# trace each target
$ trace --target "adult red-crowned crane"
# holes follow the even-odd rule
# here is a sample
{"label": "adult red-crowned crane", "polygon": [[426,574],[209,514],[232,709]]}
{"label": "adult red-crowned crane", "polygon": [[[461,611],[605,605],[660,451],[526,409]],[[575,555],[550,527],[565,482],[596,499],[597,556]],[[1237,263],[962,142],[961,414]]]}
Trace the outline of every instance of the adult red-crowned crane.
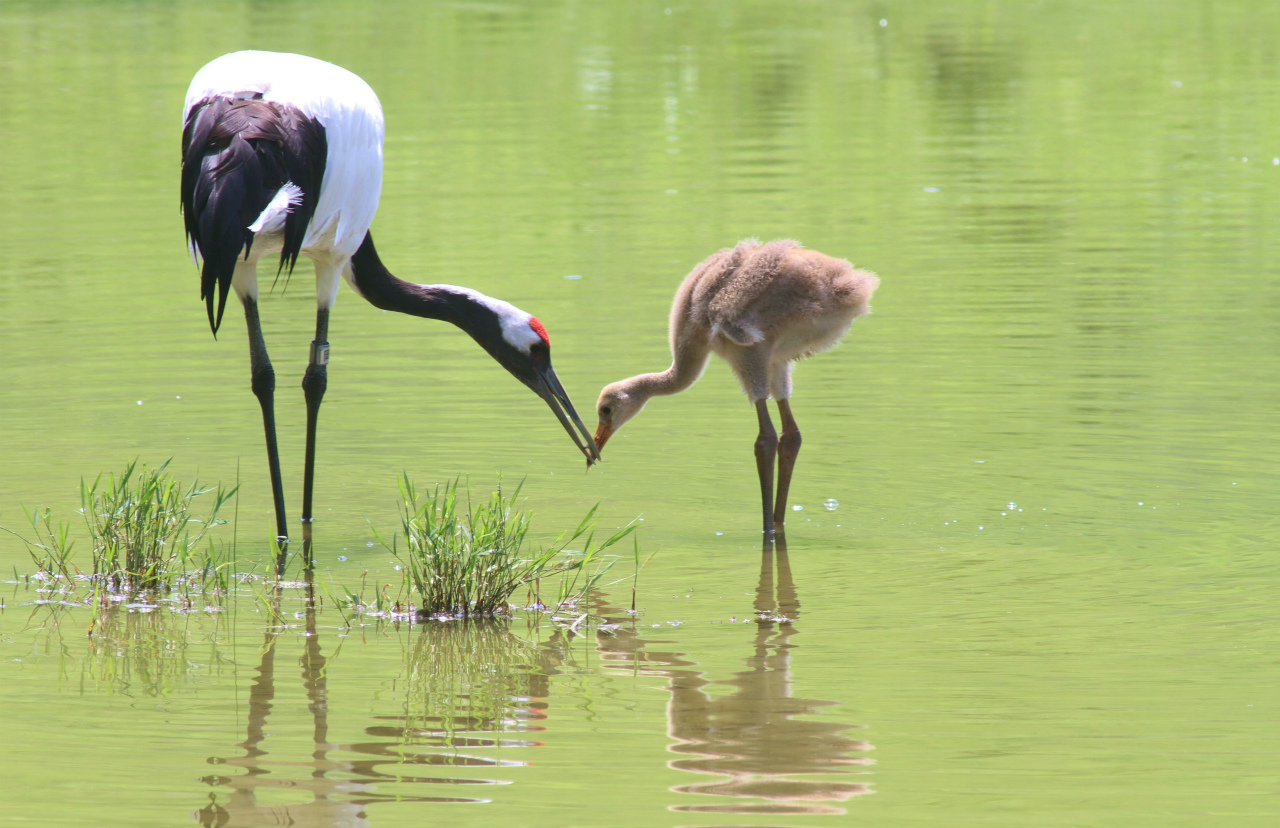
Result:
{"label": "adult red-crowned crane", "polygon": [[[594,438],[598,449],[627,421],[636,415],[653,396],[675,394],[691,386],[701,375],[712,351],[728,362],[758,413],[759,430],[755,451],[763,505],[763,525],[766,536],[785,522],[785,509],[794,465],[800,449],[801,434],[790,409],[792,361],[832,348],[848,331],[855,318],[869,312],[869,301],[880,282],[874,273],[854,269],[849,262],[807,249],[788,239],[764,244],[747,239],[733,248],[722,249],[695,267],[677,290],[670,315],[669,331],[673,362],[664,372],[637,375],[605,386],[597,402],[598,427]],[[767,399],[775,398],[782,418],[783,430],[780,438],[768,416]],[[778,470],[776,501],[773,497],[775,456]]]}
{"label": "adult red-crowned crane", "polygon": [[501,365],[546,401],[580,450],[591,460],[600,456],[552,367],[548,334],[538,319],[506,302],[460,286],[412,284],[392,276],[380,261],[369,230],[380,198],[384,121],[377,95],[359,76],[330,63],[300,55],[244,50],[215,59],[195,74],[185,99],[181,193],[186,232],[193,254],[203,261],[201,291],[215,336],[231,289],[244,305],[249,336],[252,388],[262,410],[279,540],[288,539],[273,408],[274,376],[259,323],[257,265],[263,258],[278,257],[277,271],[293,268],[300,254],[313,260],[316,272],[317,310],[316,332],[303,382],[307,419],[302,521],[311,522],[317,416],[326,386],[329,356],[328,317],[343,276],[365,300],[379,308],[450,322],[465,331]]}

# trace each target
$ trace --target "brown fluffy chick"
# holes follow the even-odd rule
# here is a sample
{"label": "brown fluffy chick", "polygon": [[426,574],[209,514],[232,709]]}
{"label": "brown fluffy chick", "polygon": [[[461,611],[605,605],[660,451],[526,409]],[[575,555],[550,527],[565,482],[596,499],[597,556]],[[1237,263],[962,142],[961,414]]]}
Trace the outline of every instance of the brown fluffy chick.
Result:
{"label": "brown fluffy chick", "polygon": [[[694,268],[676,292],[670,317],[671,367],[662,372],[637,375],[605,386],[597,402],[598,426],[594,441],[601,450],[612,434],[640,411],[651,397],[679,393],[697,381],[713,352],[729,363],[758,414],[760,434],[754,444],[763,502],[764,531],[769,534],[784,523],[787,495],[802,437],[788,405],[792,392],[791,365],[795,360],[832,348],[848,331],[854,319],[869,312],[869,300],[880,283],[876,274],[854,268],[849,262],[801,247],[796,241],[782,240],[764,244],[746,239],[734,247],[722,249]],[[776,399],[784,427],[780,439],[766,408],[769,397]],[[774,459],[778,465],[777,497],[773,497]]]}

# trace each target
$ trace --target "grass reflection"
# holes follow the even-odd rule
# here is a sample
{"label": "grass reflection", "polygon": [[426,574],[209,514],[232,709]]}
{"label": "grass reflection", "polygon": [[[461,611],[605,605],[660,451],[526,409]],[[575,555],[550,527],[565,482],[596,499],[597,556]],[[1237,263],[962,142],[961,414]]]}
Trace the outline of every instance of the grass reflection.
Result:
{"label": "grass reflection", "polygon": [[[568,657],[568,634],[557,629],[543,642],[513,633],[509,623],[479,619],[408,627],[413,642],[406,652],[406,699],[402,716],[377,716],[362,730],[367,738],[353,743],[332,742],[329,737],[328,655],[324,652],[323,628],[317,626],[316,588],[309,572],[304,572],[303,646],[296,677],[305,691],[315,749],[302,755],[268,749],[269,722],[283,676],[276,669],[286,623],[267,626],[248,701],[244,739],[236,745],[241,755],[208,759],[220,771],[202,780],[213,788],[208,803],[192,815],[204,826],[313,825],[368,825],[366,806],[379,802],[487,803],[476,787],[502,783],[497,780],[454,775],[463,769],[504,767],[524,763],[485,755],[488,749],[540,745],[534,740],[506,738],[503,734],[541,731],[550,679]],[[284,619],[279,588],[267,598],[273,619]],[[405,785],[449,786],[449,791],[405,793]],[[280,793],[310,795],[306,802],[278,804]]]}
{"label": "grass reflection", "polygon": [[[408,660],[405,714],[402,727],[396,728],[405,744],[451,746],[493,746],[536,745],[536,742],[501,740],[496,734],[542,730],[535,722],[544,718],[550,678],[567,655],[558,632],[550,642],[542,644],[516,635],[507,622],[475,619],[469,621],[426,625],[418,631]],[[494,734],[486,738],[471,738],[464,734]]]}
{"label": "grass reflection", "polygon": [[[218,641],[226,636],[227,626],[223,614],[195,619],[163,610],[139,612],[123,606],[114,606],[95,614],[93,631],[81,670],[81,687],[93,684],[127,695],[168,697],[191,680],[192,674],[206,671],[210,665],[221,663]],[[209,649],[198,653],[206,643]]]}

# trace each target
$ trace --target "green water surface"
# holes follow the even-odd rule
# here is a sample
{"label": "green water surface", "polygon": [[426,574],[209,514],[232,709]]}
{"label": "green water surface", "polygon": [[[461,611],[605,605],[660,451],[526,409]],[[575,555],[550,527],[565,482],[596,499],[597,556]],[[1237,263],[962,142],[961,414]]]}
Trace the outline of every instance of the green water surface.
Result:
{"label": "green water surface", "polygon": [[[11,2],[0,0],[0,525],[22,530],[24,505],[76,517],[79,480],[139,458],[188,478],[241,483],[235,539],[245,564],[266,561],[274,526],[260,422],[238,313],[212,339],[182,236],[177,193],[182,98],[191,75],[213,56],[248,47],[303,52],[350,67],[378,91],[387,117],[386,180],[374,229],[387,267],[411,281],[465,284],[529,309],[550,329],[556,368],[586,420],[604,383],[667,365],[666,312],[675,285],[703,257],[744,237],[792,238],[881,274],[873,310],[836,349],[796,368],[794,410],[804,434],[783,560],[761,555],[752,412],[723,363],[681,396],[657,400],[615,437],[591,474],[548,410],[453,327],[377,311],[344,286],[329,327],[333,353],[321,423],[316,534],[317,575],[336,587],[399,577],[369,527],[395,528],[398,472],[425,486],[466,474],[478,489],[520,479],[540,537],[551,537],[597,504],[608,528],[643,517],[639,615],[631,618],[629,581],[596,598],[599,620],[579,628],[355,625],[285,589],[280,625],[251,597],[218,612],[118,611],[89,638],[89,611],[40,604],[23,544],[0,535],[0,822],[7,826],[313,825],[318,826],[1268,826],[1280,823],[1280,577],[1276,450],[1280,360],[1280,5],[1263,2],[835,2]],[[315,319],[309,264],[261,304],[273,360],[290,519],[300,506],[304,406],[299,386]]]}

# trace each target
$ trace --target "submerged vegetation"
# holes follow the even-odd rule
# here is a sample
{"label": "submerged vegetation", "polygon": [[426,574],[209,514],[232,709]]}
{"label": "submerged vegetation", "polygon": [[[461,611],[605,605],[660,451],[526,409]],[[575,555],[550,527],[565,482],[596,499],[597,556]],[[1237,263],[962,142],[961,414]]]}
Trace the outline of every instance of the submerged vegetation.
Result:
{"label": "submerged vegetation", "polygon": [[[423,617],[470,617],[500,614],[508,611],[512,597],[521,587],[529,588],[534,608],[561,607],[575,603],[594,588],[614,562],[605,552],[635,530],[635,522],[623,527],[603,541],[596,544],[594,528],[597,506],[591,509],[573,531],[564,533],[547,547],[534,552],[525,551],[532,515],[516,508],[520,486],[507,496],[500,487],[485,499],[474,504],[465,488],[460,492],[460,480],[435,487],[427,497],[421,497],[406,474],[400,479],[401,509],[401,532],[389,542],[375,530],[375,537],[403,563],[404,588],[416,602],[416,613]],[[549,589],[544,604],[543,585]]]}

